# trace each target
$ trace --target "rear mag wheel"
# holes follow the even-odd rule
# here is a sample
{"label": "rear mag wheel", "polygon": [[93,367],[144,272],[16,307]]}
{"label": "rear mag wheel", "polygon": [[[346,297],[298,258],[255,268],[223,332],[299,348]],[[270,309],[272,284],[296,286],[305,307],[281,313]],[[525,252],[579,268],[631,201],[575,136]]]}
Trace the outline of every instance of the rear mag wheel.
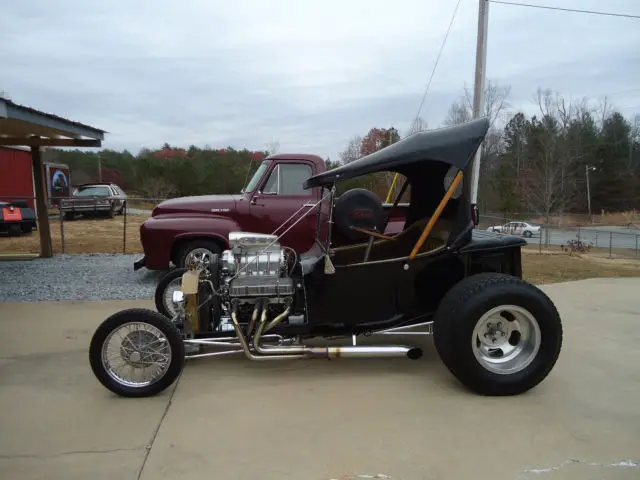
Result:
{"label": "rear mag wheel", "polygon": [[92,337],[89,349],[90,364],[94,374],[101,384],[114,393],[126,397],[146,397],[156,395],[170,386],[179,376],[183,368],[185,360],[185,351],[180,332],[171,321],[159,313],[146,309],[127,309],[116,313],[107,318],[98,328]]}
{"label": "rear mag wheel", "polygon": [[563,334],[560,316],[555,306],[548,296],[535,286],[517,277],[498,273],[481,273],[464,279],[450,290],[441,302],[435,317],[433,335],[435,346],[443,362],[461,383],[480,394],[496,396],[520,394],[534,387],[544,380],[554,366],[560,354]]}

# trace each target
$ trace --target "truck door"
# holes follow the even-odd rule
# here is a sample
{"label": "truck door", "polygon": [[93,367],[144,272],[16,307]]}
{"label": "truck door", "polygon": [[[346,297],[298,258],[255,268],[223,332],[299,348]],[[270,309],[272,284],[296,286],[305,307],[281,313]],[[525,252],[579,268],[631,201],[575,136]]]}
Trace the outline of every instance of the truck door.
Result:
{"label": "truck door", "polygon": [[[284,231],[289,230],[281,239],[281,244],[295,249],[298,253],[302,253],[310,249],[314,242],[316,231],[317,214],[315,210],[288,230],[294,223],[318,201],[318,194],[317,189],[303,190],[302,183],[314,173],[311,162],[278,162],[272,168],[266,179],[252,197],[250,204],[251,216],[259,227],[259,232],[272,233],[277,229],[276,235],[281,235]],[[291,216],[305,205],[292,219]]]}

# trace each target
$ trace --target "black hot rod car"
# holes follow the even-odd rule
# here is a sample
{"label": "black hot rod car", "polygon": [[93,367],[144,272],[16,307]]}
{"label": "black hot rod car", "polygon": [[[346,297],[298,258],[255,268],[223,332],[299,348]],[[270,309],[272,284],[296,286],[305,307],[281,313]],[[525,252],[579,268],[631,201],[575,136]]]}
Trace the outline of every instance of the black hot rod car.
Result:
{"label": "black hot rod car", "polygon": [[[522,280],[521,251],[525,239],[476,230],[469,200],[470,183],[467,170],[490,125],[484,118],[453,127],[417,133],[379,151],[306,180],[304,188],[318,189],[319,201],[310,207],[319,209],[315,244],[308,252],[295,252],[278,241],[287,230],[283,223],[280,235],[234,231],[229,237],[230,249],[208,261],[195,261],[182,273],[181,288],[172,295],[176,310],[171,318],[150,309],[127,309],[111,315],[94,331],[89,350],[90,364],[99,382],[121,396],[137,397],[155,395],[172,384],[182,371],[185,359],[238,353],[257,361],[317,358],[403,356],[413,359],[421,357],[420,348],[400,345],[367,345],[356,342],[357,335],[431,334],[438,354],[453,376],[473,391],[487,395],[515,395],[533,388],[549,374],[559,355],[562,343],[562,323],[555,305],[539,288]],[[398,172],[407,178],[391,210],[408,190],[405,229],[392,237],[383,234],[387,218],[379,198],[365,189],[352,189],[336,198],[336,182],[382,171]],[[310,346],[309,338],[351,338],[349,346]],[[348,246],[332,247],[334,235],[346,236],[353,240]],[[307,204],[300,211],[298,222],[310,211]],[[227,347],[222,351],[207,351],[205,347]]]}

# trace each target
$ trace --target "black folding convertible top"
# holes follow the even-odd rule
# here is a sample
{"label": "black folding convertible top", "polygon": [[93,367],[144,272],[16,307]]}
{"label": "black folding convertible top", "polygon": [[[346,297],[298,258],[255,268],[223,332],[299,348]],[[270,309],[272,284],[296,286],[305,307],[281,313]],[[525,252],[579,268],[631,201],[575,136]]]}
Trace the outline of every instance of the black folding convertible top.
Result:
{"label": "black folding convertible top", "polygon": [[347,164],[311,177],[304,182],[304,189],[322,186],[328,186],[335,182],[382,171],[402,171],[404,167],[425,161],[439,161],[464,170],[472,159],[483,140],[489,128],[489,119],[482,117],[463,124],[414,134],[385,148]]}

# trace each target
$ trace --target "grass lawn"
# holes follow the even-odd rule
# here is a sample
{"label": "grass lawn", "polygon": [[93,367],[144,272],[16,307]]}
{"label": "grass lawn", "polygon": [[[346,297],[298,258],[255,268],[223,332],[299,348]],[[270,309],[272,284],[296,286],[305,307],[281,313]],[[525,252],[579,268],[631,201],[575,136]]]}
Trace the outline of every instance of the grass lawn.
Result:
{"label": "grass lawn", "polygon": [[633,277],[640,276],[640,260],[626,259],[609,259],[595,254],[569,255],[563,252],[553,251],[545,251],[541,253],[533,249],[523,249],[523,278],[535,284],[554,283],[600,277]]}
{"label": "grass lawn", "polygon": [[[523,272],[525,279],[537,284],[552,283],[598,277],[621,277],[640,276],[640,259],[610,259],[596,250],[586,254],[570,256],[558,248],[543,249],[541,254],[536,246],[523,249]],[[124,216],[118,216],[112,219],[89,219],[79,218],[74,221],[64,223],[65,245],[65,253],[123,253]],[[0,236],[0,254],[12,254],[39,253],[39,236],[37,231],[21,237],[8,237]],[[126,253],[143,253],[139,240],[139,228],[148,215],[128,214],[126,220]],[[51,224],[54,252],[62,254],[60,221],[52,218]]]}

